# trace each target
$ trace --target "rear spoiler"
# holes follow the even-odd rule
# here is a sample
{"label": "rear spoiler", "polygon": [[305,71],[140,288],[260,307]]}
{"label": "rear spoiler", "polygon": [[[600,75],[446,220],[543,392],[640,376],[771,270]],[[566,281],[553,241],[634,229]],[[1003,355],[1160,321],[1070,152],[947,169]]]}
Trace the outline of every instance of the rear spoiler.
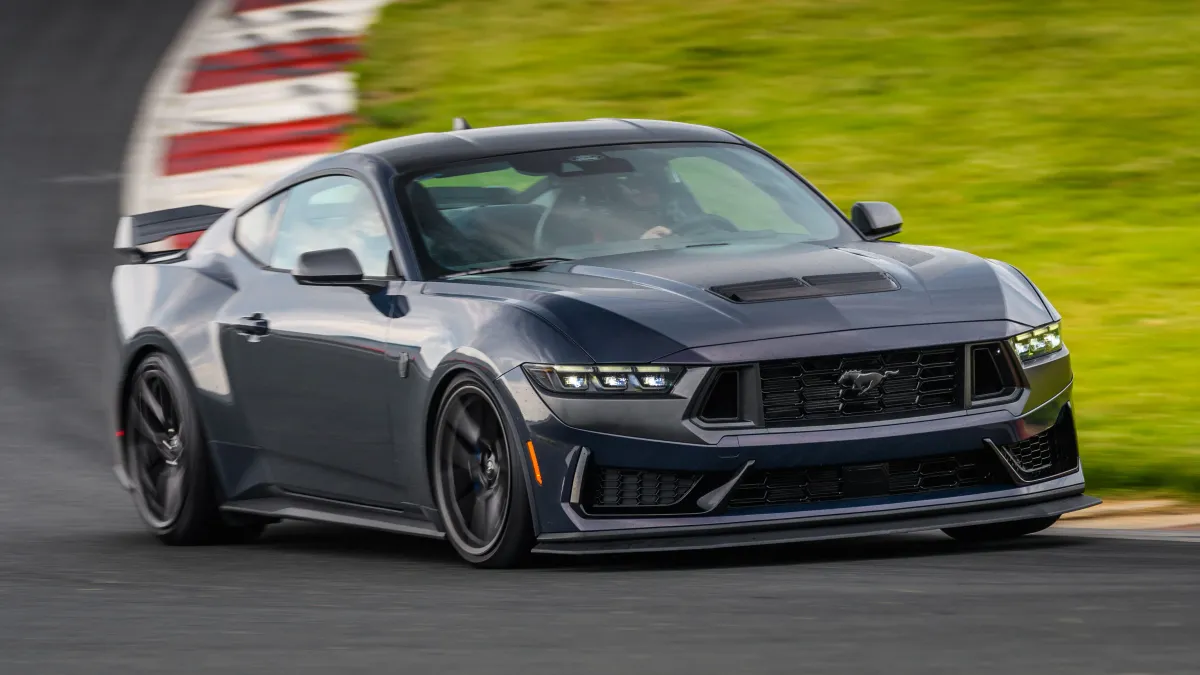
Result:
{"label": "rear spoiler", "polygon": [[138,214],[122,217],[118,223],[114,244],[116,250],[134,255],[138,260],[144,260],[148,257],[184,251],[191,247],[200,236],[228,210],[212,206],[194,205]]}

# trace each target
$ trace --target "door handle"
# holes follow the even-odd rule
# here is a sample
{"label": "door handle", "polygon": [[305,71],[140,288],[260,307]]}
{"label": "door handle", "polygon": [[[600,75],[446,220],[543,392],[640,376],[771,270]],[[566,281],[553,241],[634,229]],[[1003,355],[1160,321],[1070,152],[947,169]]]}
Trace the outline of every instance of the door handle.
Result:
{"label": "door handle", "polygon": [[238,333],[251,338],[251,341],[256,341],[256,339],[269,333],[269,322],[265,319],[261,313],[256,313],[249,316],[239,318],[235,323],[235,327]]}

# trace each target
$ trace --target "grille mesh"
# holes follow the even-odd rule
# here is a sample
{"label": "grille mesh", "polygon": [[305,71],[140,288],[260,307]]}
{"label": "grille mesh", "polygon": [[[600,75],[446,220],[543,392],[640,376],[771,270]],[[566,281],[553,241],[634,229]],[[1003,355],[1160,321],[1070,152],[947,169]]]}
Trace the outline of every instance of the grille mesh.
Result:
{"label": "grille mesh", "polygon": [[686,496],[696,482],[697,474],[608,468],[600,468],[597,475],[593,505],[600,507],[662,507],[677,504]]}
{"label": "grille mesh", "polygon": [[1043,433],[1013,445],[1009,446],[1009,453],[1021,470],[1030,473],[1034,473],[1045,470],[1050,469],[1053,463],[1053,446],[1049,433]]}
{"label": "grille mesh", "polygon": [[[835,422],[852,418],[889,417],[951,409],[962,405],[962,349],[958,347],[934,348],[764,362],[760,366],[761,388],[766,426],[786,426]],[[849,370],[864,373],[888,373],[882,381],[864,393],[856,393],[852,387],[839,383]]]}
{"label": "grille mesh", "polygon": [[769,470],[749,473],[734,491],[730,503],[730,507],[745,507],[825,501],[859,497],[882,496],[926,492],[1008,482],[994,454],[990,450],[916,459],[896,460],[879,464]]}
{"label": "grille mesh", "polygon": [[1020,472],[1030,479],[1042,478],[1072,470],[1078,465],[1078,453],[1076,445],[1068,439],[1064,442],[1056,431],[1061,428],[1058,424],[1055,427],[1017,443],[1003,446],[1002,450],[1012,461]]}

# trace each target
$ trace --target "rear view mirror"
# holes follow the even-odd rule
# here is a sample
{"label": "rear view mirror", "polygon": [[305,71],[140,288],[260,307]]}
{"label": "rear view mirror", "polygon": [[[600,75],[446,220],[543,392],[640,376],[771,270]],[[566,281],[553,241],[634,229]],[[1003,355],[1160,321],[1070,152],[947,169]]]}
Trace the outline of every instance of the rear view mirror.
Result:
{"label": "rear view mirror", "polygon": [[901,231],[902,218],[897,208],[886,202],[856,202],[852,208],[851,219],[853,225],[867,240],[877,240],[897,234]]}
{"label": "rear view mirror", "polygon": [[363,282],[363,271],[357,258],[351,250],[346,248],[337,248],[305,252],[301,254],[292,275],[298,283],[308,285],[355,285]]}

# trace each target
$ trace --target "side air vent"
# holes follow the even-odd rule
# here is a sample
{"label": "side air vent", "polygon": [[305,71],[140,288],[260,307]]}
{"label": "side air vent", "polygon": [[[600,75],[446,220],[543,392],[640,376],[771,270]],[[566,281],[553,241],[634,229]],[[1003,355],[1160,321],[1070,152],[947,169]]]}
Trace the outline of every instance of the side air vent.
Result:
{"label": "side air vent", "polygon": [[900,288],[899,284],[890,276],[881,272],[812,275],[801,278],[783,278],[710,287],[711,292],[737,303],[753,303],[758,302],[892,291]]}
{"label": "side air vent", "polygon": [[971,396],[973,402],[977,402],[1007,398],[1014,394],[1018,385],[1017,378],[1005,351],[1000,343],[971,346],[972,391]]}
{"label": "side air vent", "polygon": [[741,420],[740,403],[740,375],[738,371],[728,370],[720,373],[708,395],[699,413],[699,417],[703,422],[716,423],[735,422]]}
{"label": "side air vent", "polygon": [[715,368],[699,393],[690,413],[693,422],[704,428],[740,428],[762,425],[762,401],[759,383],[759,368],[754,364],[734,366],[724,366]]}
{"label": "side air vent", "polygon": [[1043,432],[1019,442],[999,447],[999,451],[1005,456],[1006,460],[1023,481],[1038,481],[1062,475],[1076,470],[1079,465],[1079,453],[1072,415],[1069,408],[1064,408],[1054,426]]}

